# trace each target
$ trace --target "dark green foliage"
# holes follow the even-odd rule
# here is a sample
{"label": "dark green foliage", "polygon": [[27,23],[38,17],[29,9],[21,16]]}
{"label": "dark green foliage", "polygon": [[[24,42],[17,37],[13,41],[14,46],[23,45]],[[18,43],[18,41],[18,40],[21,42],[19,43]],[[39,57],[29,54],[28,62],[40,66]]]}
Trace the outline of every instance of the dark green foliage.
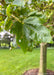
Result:
{"label": "dark green foliage", "polygon": [[[10,32],[14,34],[15,36],[16,34],[16,41],[19,46],[25,51],[26,50],[27,52],[28,49],[31,50],[33,46],[34,42],[35,43],[37,44],[42,42],[47,43],[52,43],[52,39],[51,35],[52,35],[54,34],[54,33],[53,32],[53,28],[51,29],[52,28],[47,28],[47,25],[50,24],[52,24],[52,18],[51,20],[53,13],[53,9],[51,12],[50,8],[51,10],[53,8],[53,4],[52,1],[40,0],[42,1],[38,0],[39,1],[35,0],[31,0],[34,2],[32,4],[32,1],[29,5],[28,2],[25,0],[10,0],[12,1],[8,0],[5,0],[6,3],[8,3],[4,5],[3,8],[4,9],[6,10],[6,13],[4,14],[6,19],[5,19],[4,23],[5,27],[6,30],[10,30]],[[50,23],[49,22],[49,17],[50,19]],[[50,34],[52,33],[53,33],[53,34]]]}

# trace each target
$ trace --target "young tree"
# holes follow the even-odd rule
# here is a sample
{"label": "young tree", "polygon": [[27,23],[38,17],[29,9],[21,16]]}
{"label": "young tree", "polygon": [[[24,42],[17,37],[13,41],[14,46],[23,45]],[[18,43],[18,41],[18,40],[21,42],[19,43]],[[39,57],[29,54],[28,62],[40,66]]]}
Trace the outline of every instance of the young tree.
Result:
{"label": "young tree", "polygon": [[[54,27],[53,23],[54,24],[52,21],[52,18],[51,18],[53,14],[54,10],[53,11],[54,6],[53,8],[53,2],[51,1],[46,1],[40,0],[42,1],[32,0],[29,4],[29,2],[25,0],[20,0],[22,1],[18,0],[10,0],[12,1],[8,0],[1,0],[1,3],[4,8],[4,11],[6,8],[6,12],[3,14],[0,15],[5,15],[5,19],[6,18],[4,22],[4,25],[6,30],[10,30],[10,32],[16,35],[16,41],[18,45],[21,45],[19,46],[23,49],[24,53],[26,51],[31,51],[33,47],[33,44],[36,43],[36,44],[41,43],[40,46],[41,44],[41,50],[40,48],[41,53],[40,58],[40,62],[39,75],[44,75],[46,72],[46,57],[47,49],[46,44],[48,43],[52,43],[52,38],[51,34],[52,35],[54,34],[53,25]],[[53,10],[50,10],[51,9]],[[53,34],[52,33],[53,31]]]}
{"label": "young tree", "polygon": [[[53,6],[54,3],[53,2],[52,0],[51,1],[48,0],[48,1],[45,0],[44,2],[43,0],[40,0],[38,2],[34,0],[33,1],[32,5],[33,5],[34,2],[34,6],[32,6],[35,9],[38,10],[38,11],[43,12],[43,16],[45,14],[44,18],[45,17],[45,20],[46,22],[43,25],[49,29],[50,29],[52,38],[54,34],[54,22],[53,22],[53,18],[54,18],[53,14],[54,15],[54,10],[53,11],[54,7]],[[47,62],[47,59],[46,58],[47,58],[47,43],[43,43],[43,42],[40,44],[40,68],[39,68],[39,75],[45,75],[46,72],[46,69],[47,67],[46,66],[47,64],[46,63]],[[43,23],[44,19],[42,20]],[[42,1],[42,2],[41,1]],[[46,16],[46,17],[45,16]]]}

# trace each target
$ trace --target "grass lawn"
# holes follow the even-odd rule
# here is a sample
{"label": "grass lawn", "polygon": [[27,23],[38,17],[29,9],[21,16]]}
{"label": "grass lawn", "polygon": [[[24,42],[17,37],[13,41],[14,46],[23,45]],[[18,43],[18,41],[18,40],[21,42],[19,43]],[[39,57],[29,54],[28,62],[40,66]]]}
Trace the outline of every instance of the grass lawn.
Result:
{"label": "grass lawn", "polygon": [[[5,49],[0,49],[0,75],[22,75],[24,71],[25,72],[27,70],[34,68],[38,68],[39,66],[40,52],[40,50],[38,49],[35,50],[34,48],[33,52],[29,53],[31,52],[27,52],[26,54],[23,53],[21,49],[18,49],[10,51],[11,50]],[[47,69],[53,70],[54,72],[54,48],[52,49],[53,48],[49,49],[48,48],[47,55]]]}

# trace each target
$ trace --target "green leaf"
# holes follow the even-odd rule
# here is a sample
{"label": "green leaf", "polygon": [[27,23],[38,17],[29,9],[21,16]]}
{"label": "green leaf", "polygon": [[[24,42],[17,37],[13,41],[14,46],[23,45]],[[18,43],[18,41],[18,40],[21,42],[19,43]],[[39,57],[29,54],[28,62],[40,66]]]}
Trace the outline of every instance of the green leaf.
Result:
{"label": "green leaf", "polygon": [[31,17],[27,18],[24,22],[27,24],[30,24],[34,26],[37,26],[35,25],[39,26],[41,23],[38,17]]}
{"label": "green leaf", "polygon": [[[34,31],[35,34],[37,34],[37,39],[36,37],[37,42],[38,42],[42,43],[40,42],[51,43],[52,41],[52,37],[51,37],[49,29],[48,29],[44,26],[42,24],[39,18],[37,17],[30,17],[26,19],[25,22],[25,23],[28,27],[30,29],[33,31]],[[35,35],[34,34],[34,36],[35,36]]]}
{"label": "green leaf", "polygon": [[8,17],[7,16],[4,22],[5,28],[5,30],[9,30],[12,25],[12,20]]}
{"label": "green leaf", "polygon": [[41,17],[42,16],[42,12],[34,11],[32,13],[31,11],[28,15],[28,16],[32,16]]}
{"label": "green leaf", "polygon": [[7,16],[11,16],[11,10],[12,12],[11,5],[8,5],[6,9],[6,12]]}
{"label": "green leaf", "polygon": [[6,4],[9,4],[15,0],[5,0]]}
{"label": "green leaf", "polygon": [[1,21],[0,24],[1,27],[4,23],[4,21]]}
{"label": "green leaf", "polygon": [[12,4],[13,5],[20,6],[24,6],[25,4],[25,0],[14,0]]}
{"label": "green leaf", "polygon": [[[15,34],[16,36],[16,41],[18,45],[22,48],[24,52],[29,51],[31,51],[33,46],[31,45],[33,45],[32,42],[33,44],[32,39],[30,39],[27,35],[27,38],[25,34],[27,34],[29,35],[29,31],[28,34],[27,31],[25,27],[26,26],[16,21],[13,25],[11,29],[11,32]],[[28,38],[29,38],[29,39],[28,40]]]}

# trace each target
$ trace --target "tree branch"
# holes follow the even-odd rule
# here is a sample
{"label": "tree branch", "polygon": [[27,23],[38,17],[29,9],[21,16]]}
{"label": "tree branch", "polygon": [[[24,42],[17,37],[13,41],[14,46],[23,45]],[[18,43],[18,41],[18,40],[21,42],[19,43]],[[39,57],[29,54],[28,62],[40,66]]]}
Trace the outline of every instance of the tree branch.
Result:
{"label": "tree branch", "polygon": [[21,22],[17,17],[12,14],[11,16],[18,21]]}
{"label": "tree branch", "polygon": [[18,20],[20,19],[12,14],[11,16],[16,20],[21,23],[24,24],[24,22],[23,22],[20,20]]}
{"label": "tree branch", "polygon": [[52,25],[47,25],[46,27],[48,28],[54,26],[54,24]]}

